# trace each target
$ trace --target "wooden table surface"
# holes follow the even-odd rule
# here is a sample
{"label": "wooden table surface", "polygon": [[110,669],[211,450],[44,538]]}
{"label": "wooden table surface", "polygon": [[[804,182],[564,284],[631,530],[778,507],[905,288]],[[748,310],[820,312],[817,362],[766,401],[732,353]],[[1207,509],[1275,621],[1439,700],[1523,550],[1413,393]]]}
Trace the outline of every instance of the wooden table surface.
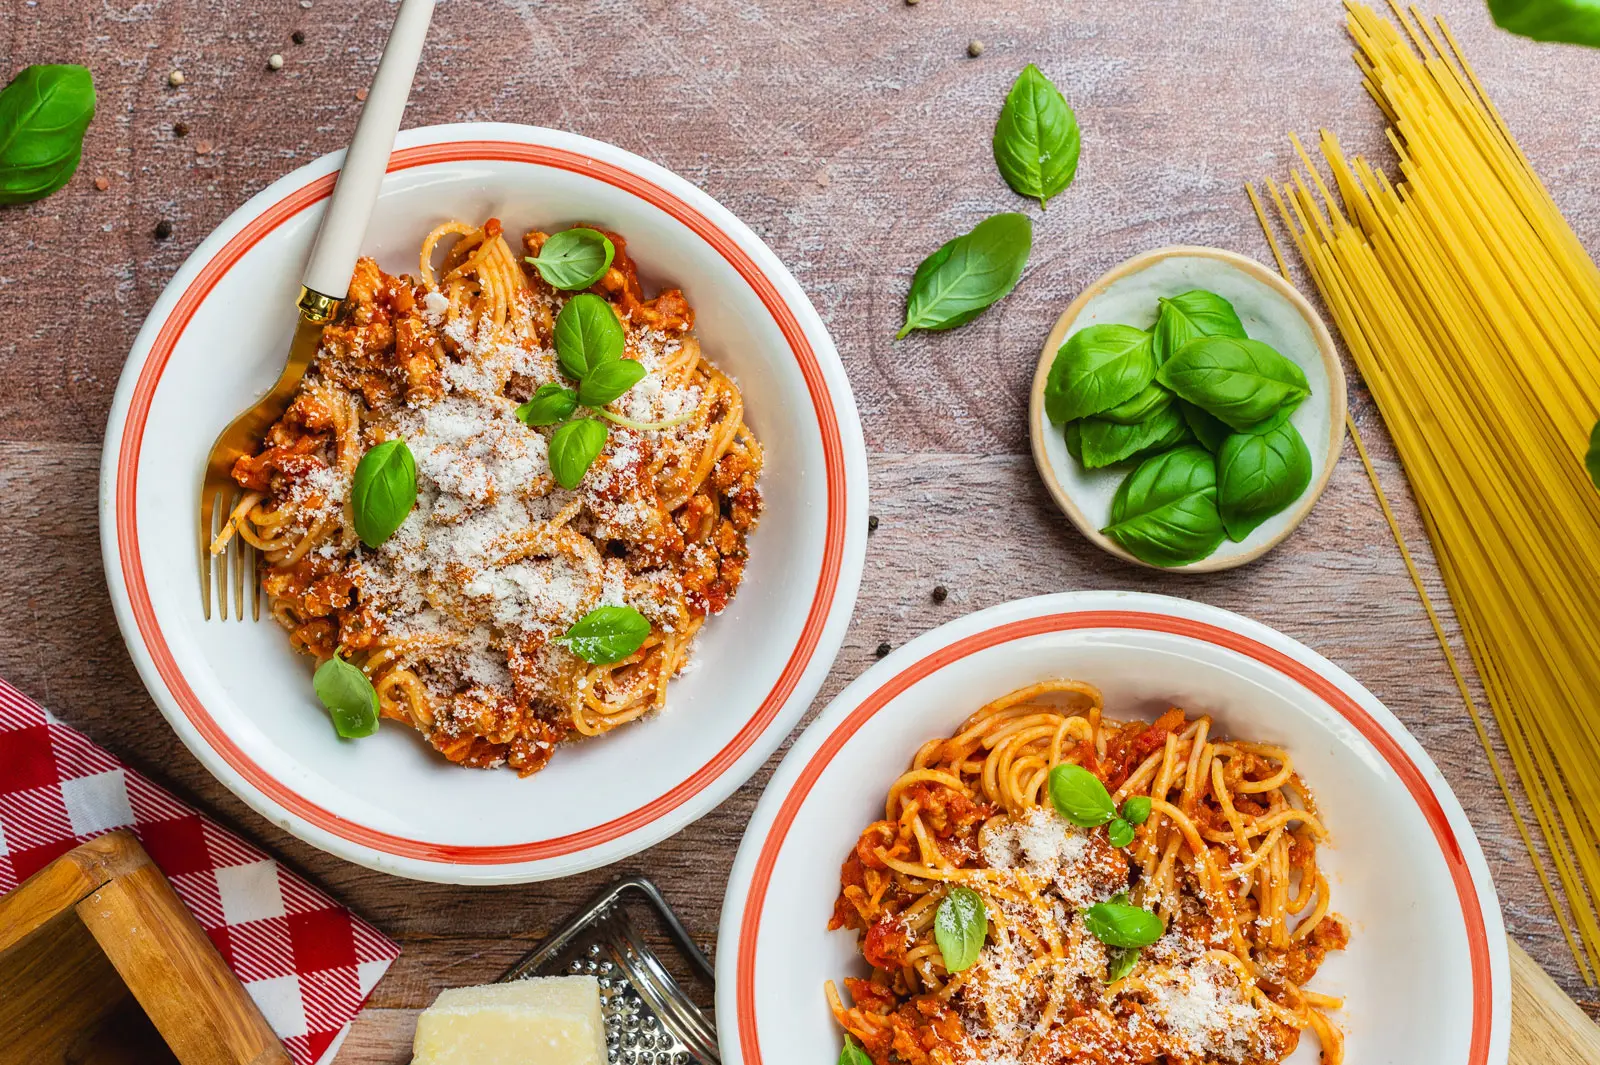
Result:
{"label": "wooden table surface", "polygon": [[[1267,257],[1240,185],[1288,166],[1285,132],[1333,128],[1352,146],[1382,150],[1381,122],[1360,86],[1335,0],[1073,3],[1050,0],[773,0],[769,2],[441,0],[406,124],[495,119],[556,127],[611,141],[685,175],[752,225],[796,275],[831,329],[854,386],[870,453],[873,534],[856,618],[816,708],[869,665],[880,641],[896,644],[963,613],[1016,597],[1073,588],[1128,588],[1185,596],[1249,614],[1307,643],[1359,678],[1405,722],[1441,766],[1478,830],[1513,935],[1580,1001],[1596,997],[1581,986],[1352,446],[1348,443],[1325,496],[1296,536],[1255,566],[1204,578],[1157,574],[1123,565],[1091,548],[1050,504],[1028,454],[1024,409],[1039,347],[1061,308],[1099,273],[1132,254],[1171,243],[1207,244]],[[406,1062],[413,1015],[443,987],[492,980],[593,890],[622,871],[644,871],[660,884],[698,937],[713,938],[725,877],[749,814],[778,756],[721,807],[677,836],[610,869],[549,883],[482,890],[406,882],[329,857],[268,824],[219,785],[182,746],[143,690],[118,635],[101,573],[96,508],[102,432],[121,365],[144,316],[187,254],[240,203],[283,173],[347,143],[395,8],[381,0],[0,0],[0,73],[34,62],[81,62],[94,70],[100,102],[78,175],[62,193],[29,207],[0,209],[0,492],[0,673],[99,742],[306,875],[398,940],[405,951],[376,990],[340,1054],[340,1062]],[[935,246],[996,210],[1030,210],[996,175],[988,144],[997,109],[1015,73],[1029,60],[1044,68],[1076,108],[1084,135],[1077,183],[1036,220],[1035,254],[1015,294],[965,329],[893,343],[911,270]],[[1600,189],[1591,177],[1600,128],[1600,52],[1532,44],[1495,31],[1478,0],[1440,2],[1527,152],[1590,249],[1600,248]],[[1374,408],[1352,377],[1352,408],[1438,603],[1448,607],[1401,471]]]}

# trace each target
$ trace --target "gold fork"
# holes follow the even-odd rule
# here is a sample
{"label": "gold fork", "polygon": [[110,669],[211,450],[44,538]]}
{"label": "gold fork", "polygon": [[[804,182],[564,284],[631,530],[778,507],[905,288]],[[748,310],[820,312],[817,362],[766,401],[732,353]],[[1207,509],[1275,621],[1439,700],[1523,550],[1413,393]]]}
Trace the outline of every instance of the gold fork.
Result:
{"label": "gold fork", "polygon": [[323,326],[333,317],[345,297],[394,143],[436,0],[402,0],[378,69],[321,223],[304,273],[298,304],[299,317],[286,364],[277,382],[265,396],[233,420],[216,439],[204,468],[198,506],[199,565],[204,616],[212,618],[213,584],[221,619],[228,619],[231,587],[234,618],[243,620],[247,585],[253,619],[259,619],[261,602],[260,574],[266,559],[237,532],[250,498],[231,477],[238,457],[255,452],[268,429],[283,416],[319,346]]}

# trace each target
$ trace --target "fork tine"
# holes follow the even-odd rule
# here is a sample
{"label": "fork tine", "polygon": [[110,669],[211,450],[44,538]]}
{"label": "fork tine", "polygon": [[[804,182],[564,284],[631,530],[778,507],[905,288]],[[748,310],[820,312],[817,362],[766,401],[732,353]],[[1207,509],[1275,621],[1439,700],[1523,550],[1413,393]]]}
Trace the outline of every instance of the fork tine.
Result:
{"label": "fork tine", "polygon": [[[228,585],[231,574],[233,550],[231,540],[219,561],[217,587],[217,598],[221,619],[225,621],[229,615],[229,605]],[[227,521],[227,515],[231,513],[232,506],[229,497],[219,495],[220,504],[218,518],[218,532]]]}
{"label": "fork tine", "polygon": [[[245,563],[244,550],[246,545],[235,529],[234,535],[230,539],[230,567],[232,571],[232,581],[235,604],[235,619],[242,622],[244,614],[244,593],[243,584],[245,577]],[[236,498],[235,507],[239,504]],[[234,512],[230,508],[230,515]]]}
{"label": "fork tine", "polygon": [[247,545],[247,555],[249,562],[249,573],[248,578],[251,591],[252,621],[260,621],[261,589],[261,562],[257,548],[253,545]]}
{"label": "fork tine", "polygon": [[215,506],[215,499],[203,485],[200,502],[199,543],[202,601],[205,620],[210,620],[212,607],[212,557],[210,552]]}

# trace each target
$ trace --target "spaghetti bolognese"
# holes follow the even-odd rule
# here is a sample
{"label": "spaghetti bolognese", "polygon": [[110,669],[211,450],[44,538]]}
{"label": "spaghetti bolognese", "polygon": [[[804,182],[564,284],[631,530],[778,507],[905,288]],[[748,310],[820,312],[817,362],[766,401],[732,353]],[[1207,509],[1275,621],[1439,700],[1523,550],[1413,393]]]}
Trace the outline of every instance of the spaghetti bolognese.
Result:
{"label": "spaghetti bolognese", "polygon": [[[1328,1065],[1343,1060],[1343,1034],[1326,1014],[1341,1001],[1305,988],[1328,952],[1345,948],[1346,923],[1329,909],[1328,881],[1317,865],[1316,845],[1326,837],[1313,799],[1282,747],[1213,736],[1211,719],[1171,708],[1150,724],[1105,718],[1100,692],[1086,683],[1061,679],[1023,687],[978,710],[953,736],[926,741],[888,792],[884,818],[867,826],[844,864],[830,929],[854,929],[871,977],[844,979],[849,1005],[830,980],[825,990],[835,1019],[877,1065],[1012,1065],[1023,1062],[1125,1065],[1280,1062],[1293,1051],[1303,1030],[1316,1034]],[[960,922],[970,914],[969,940],[963,949]]]}
{"label": "spaghetti bolognese", "polygon": [[[263,590],[295,649],[326,663],[337,654],[359,666],[376,692],[379,715],[412,726],[451,762],[474,767],[510,766],[525,775],[543,768],[560,742],[600,734],[665,706],[668,682],[685,668],[704,620],[724,609],[741,584],[750,535],[760,516],[761,445],[745,423],[737,384],[705,357],[693,333],[694,311],[676,287],[646,299],[622,237],[583,228],[607,253],[592,283],[554,285],[536,262],[553,235],[531,230],[515,255],[497,218],[478,226],[451,221],[424,240],[416,277],[389,275],[364,258],[292,405],[232,472],[245,493],[210,547],[217,554],[238,534],[264,557]],[[613,399],[580,395],[556,333],[566,305],[584,300],[621,326],[622,392]],[[375,547],[352,513],[352,485],[364,456],[393,439],[403,441],[414,467],[415,501]],[[570,637],[579,621],[609,606],[641,617],[649,626],[637,648],[612,661],[578,653]],[[566,415],[590,408],[600,440],[586,465],[557,454],[561,429],[528,411],[538,398],[570,392]]]}

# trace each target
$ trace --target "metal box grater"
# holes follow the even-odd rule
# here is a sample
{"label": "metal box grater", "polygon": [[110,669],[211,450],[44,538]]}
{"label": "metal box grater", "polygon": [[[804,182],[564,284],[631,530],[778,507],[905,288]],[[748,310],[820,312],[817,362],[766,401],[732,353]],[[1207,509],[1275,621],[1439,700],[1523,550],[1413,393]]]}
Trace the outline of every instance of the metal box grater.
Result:
{"label": "metal box grater", "polygon": [[628,877],[602,890],[542,944],[501,976],[503,982],[535,976],[594,975],[599,980],[610,1065],[720,1065],[715,1026],[705,1012],[697,1006],[644,940],[626,908],[629,902],[649,907],[696,975],[713,984],[714,968],[653,883],[644,877]]}

